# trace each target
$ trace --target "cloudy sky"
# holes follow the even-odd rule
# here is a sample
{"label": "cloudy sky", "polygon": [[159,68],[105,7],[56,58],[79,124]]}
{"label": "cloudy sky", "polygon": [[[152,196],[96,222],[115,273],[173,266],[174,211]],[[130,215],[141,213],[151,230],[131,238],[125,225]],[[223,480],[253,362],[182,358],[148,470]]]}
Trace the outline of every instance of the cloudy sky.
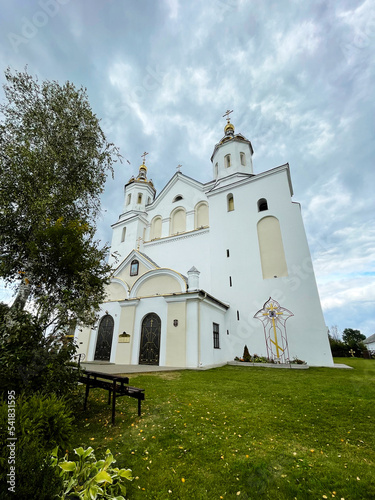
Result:
{"label": "cloudy sky", "polygon": [[122,211],[123,184],[137,171],[144,151],[149,152],[147,162],[149,174],[159,192],[182,163],[182,172],[202,182],[211,180],[211,156],[215,143],[223,136],[224,112],[231,108],[236,130],[251,140],[255,152],[253,157],[255,174],[289,161],[295,194],[293,199],[301,204],[327,326],[360,329],[367,337],[375,332],[374,308],[375,290],[375,229],[374,225],[375,151],[374,131],[375,119],[375,0],[330,0],[284,0],[0,0],[1,14],[0,68],[23,70],[26,64],[30,73],[42,79],[67,81],[86,87],[93,110],[102,121],[102,127],[109,140],[119,146],[126,161],[116,166],[115,181],[108,180],[103,199],[103,215],[98,224],[98,236],[103,242],[112,239],[110,226]]}

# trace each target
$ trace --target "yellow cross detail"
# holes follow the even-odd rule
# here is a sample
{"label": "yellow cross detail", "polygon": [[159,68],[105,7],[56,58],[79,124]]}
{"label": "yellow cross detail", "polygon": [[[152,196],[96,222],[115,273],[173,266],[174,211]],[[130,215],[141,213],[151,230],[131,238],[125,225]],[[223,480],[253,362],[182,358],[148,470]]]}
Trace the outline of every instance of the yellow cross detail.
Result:
{"label": "yellow cross detail", "polygon": [[[270,339],[273,344],[275,345],[277,358],[279,358],[280,357],[279,352],[280,349],[283,353],[285,351],[278,344],[276,328],[275,320],[275,316],[273,315],[270,316],[269,313],[263,313],[264,316],[268,316],[272,321],[273,328],[274,332],[274,338],[275,340]],[[275,311],[275,309],[272,303],[271,304],[267,309],[269,311]],[[281,315],[284,313],[282,312],[276,312],[276,315]]]}

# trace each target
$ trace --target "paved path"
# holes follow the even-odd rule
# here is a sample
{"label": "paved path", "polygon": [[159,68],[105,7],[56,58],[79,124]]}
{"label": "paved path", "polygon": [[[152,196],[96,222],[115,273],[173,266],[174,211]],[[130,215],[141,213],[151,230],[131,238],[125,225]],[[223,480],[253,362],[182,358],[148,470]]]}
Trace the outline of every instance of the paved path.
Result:
{"label": "paved path", "polygon": [[[133,365],[117,364],[106,362],[92,361],[94,362],[82,362],[81,366],[91,371],[95,371],[110,374],[120,374],[141,373],[186,370],[188,369],[202,371],[224,365],[224,364],[199,368],[171,367],[167,367],[152,365]],[[298,365],[294,364],[290,365],[281,365],[258,363],[247,363],[234,361],[232,362],[228,362],[229,365],[247,366],[281,368],[304,369],[308,369],[309,365]],[[350,366],[343,364],[335,364],[330,368],[353,369]]]}
{"label": "paved path", "polygon": [[118,374],[141,373],[156,372],[169,371],[184,370],[187,368],[177,367],[164,367],[152,365],[127,365],[117,364],[105,362],[82,362],[81,366],[87,370],[110,374]]}

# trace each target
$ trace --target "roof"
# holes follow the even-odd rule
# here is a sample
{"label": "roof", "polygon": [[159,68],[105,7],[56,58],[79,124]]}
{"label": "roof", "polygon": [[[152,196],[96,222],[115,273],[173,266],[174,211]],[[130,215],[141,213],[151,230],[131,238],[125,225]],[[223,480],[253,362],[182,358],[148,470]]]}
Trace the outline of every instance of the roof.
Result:
{"label": "roof", "polygon": [[363,342],[366,344],[372,343],[375,342],[375,334],[372,335],[364,340]]}

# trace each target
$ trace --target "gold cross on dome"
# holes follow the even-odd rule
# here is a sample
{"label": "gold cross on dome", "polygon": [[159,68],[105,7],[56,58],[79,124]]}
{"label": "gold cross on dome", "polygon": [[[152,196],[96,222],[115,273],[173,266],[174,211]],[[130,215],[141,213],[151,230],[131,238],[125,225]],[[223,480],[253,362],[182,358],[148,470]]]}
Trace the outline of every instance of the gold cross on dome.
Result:
{"label": "gold cross on dome", "polygon": [[226,117],[228,123],[230,122],[230,118],[229,115],[234,111],[232,110],[227,110],[225,114],[224,113],[223,117]]}
{"label": "gold cross on dome", "polygon": [[145,164],[145,159],[146,155],[150,154],[148,152],[144,152],[141,156],[143,159],[143,164]]}

